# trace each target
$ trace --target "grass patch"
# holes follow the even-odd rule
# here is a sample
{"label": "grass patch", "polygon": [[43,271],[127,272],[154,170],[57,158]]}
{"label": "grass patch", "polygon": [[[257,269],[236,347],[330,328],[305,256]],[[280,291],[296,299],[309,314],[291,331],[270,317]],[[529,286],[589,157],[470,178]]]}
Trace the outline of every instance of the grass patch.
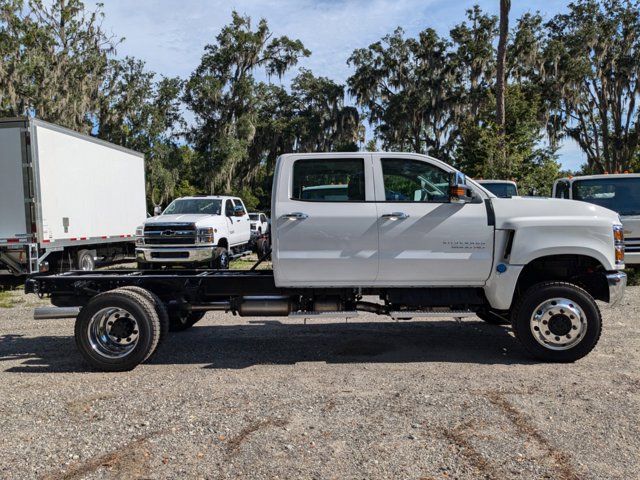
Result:
{"label": "grass patch", "polygon": [[6,291],[0,291],[0,308],[11,308],[17,304],[18,302],[15,296],[10,293],[12,292]]}
{"label": "grass patch", "polygon": [[[256,263],[257,259],[253,258],[239,258],[241,259],[234,260],[230,262],[230,269],[237,270],[249,270]],[[259,265],[257,269],[259,270],[270,269],[272,268],[270,261],[265,261]]]}
{"label": "grass patch", "polygon": [[625,273],[626,273],[628,277],[627,280],[627,285],[630,286],[636,286],[640,285],[640,269],[632,268],[627,268],[629,269],[625,269]]}

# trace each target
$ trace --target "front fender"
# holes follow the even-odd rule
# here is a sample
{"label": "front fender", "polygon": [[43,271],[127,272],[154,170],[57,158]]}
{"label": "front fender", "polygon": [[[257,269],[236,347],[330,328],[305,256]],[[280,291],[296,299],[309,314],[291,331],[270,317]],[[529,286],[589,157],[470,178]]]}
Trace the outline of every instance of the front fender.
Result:
{"label": "front fender", "polygon": [[611,224],[592,224],[588,226],[582,225],[564,225],[539,227],[535,226],[521,226],[515,229],[511,251],[508,260],[511,265],[526,265],[537,258],[555,255],[581,255],[594,258],[607,270],[616,270],[613,233]]}

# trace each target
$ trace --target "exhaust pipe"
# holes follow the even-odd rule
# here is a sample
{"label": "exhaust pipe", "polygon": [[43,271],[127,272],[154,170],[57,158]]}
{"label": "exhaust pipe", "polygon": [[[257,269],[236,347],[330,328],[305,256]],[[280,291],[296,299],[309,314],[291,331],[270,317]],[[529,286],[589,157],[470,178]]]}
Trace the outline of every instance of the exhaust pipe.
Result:
{"label": "exhaust pipe", "polygon": [[53,319],[74,318],[78,315],[80,311],[80,307],[39,307],[34,310],[34,320]]}

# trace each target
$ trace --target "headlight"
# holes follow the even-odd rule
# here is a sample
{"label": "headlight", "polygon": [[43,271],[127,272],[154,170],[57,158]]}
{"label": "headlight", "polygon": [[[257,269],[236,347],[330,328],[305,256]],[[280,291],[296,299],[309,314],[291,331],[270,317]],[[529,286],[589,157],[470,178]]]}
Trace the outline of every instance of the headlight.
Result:
{"label": "headlight", "polygon": [[138,226],[135,233],[136,239],[136,245],[144,245],[144,226]]}
{"label": "headlight", "polygon": [[211,227],[204,228],[197,228],[197,243],[209,244],[214,242],[214,229]]}
{"label": "headlight", "polygon": [[614,225],[613,228],[614,245],[615,253],[615,260],[617,266],[623,266],[624,264],[625,247],[624,244],[624,227],[621,225]]}

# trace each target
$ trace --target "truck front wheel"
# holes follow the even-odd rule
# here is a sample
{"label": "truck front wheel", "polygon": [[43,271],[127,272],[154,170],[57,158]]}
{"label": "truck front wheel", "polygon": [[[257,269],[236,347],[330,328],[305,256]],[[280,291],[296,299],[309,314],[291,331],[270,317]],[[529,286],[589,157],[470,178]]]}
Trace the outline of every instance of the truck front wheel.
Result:
{"label": "truck front wheel", "polygon": [[533,356],[544,361],[561,362],[573,362],[587,355],[596,345],[600,337],[602,328],[601,314],[595,300],[582,288],[566,282],[542,282],[531,287],[519,298],[512,314],[512,326],[516,336]]}
{"label": "truck front wheel", "polygon": [[228,250],[224,247],[217,247],[214,251],[214,257],[212,261],[212,268],[217,269],[225,270],[229,269],[229,265],[230,259]]}

